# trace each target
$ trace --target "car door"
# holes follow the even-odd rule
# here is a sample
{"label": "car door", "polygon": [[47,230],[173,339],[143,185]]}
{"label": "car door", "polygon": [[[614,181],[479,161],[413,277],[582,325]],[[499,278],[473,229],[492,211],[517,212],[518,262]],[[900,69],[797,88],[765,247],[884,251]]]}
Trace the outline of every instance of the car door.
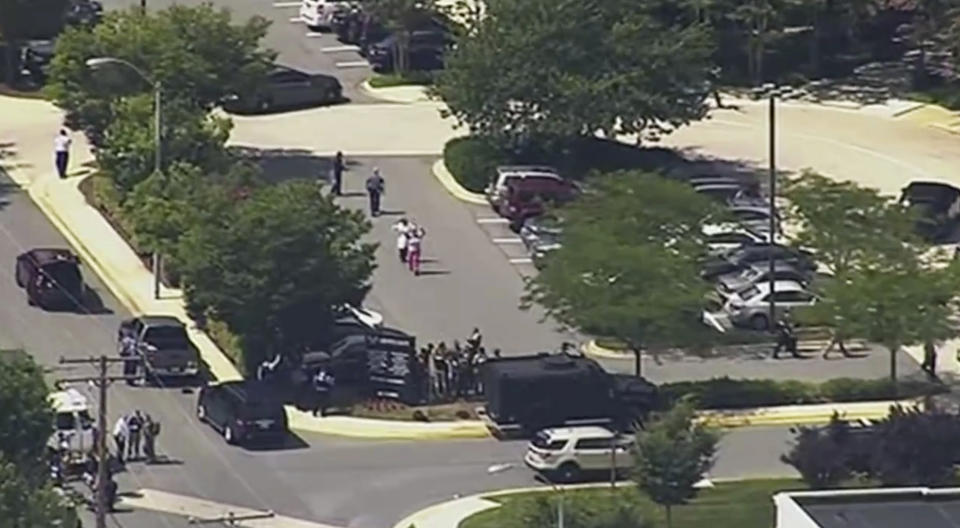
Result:
{"label": "car door", "polygon": [[582,438],[578,440],[575,446],[575,450],[581,469],[586,470],[608,470],[611,466],[611,450],[612,438]]}
{"label": "car door", "polygon": [[207,419],[215,428],[219,430],[223,428],[225,415],[224,408],[224,392],[222,388],[218,387],[208,387],[206,402],[206,407]]}
{"label": "car door", "polygon": [[306,95],[311,87],[308,76],[302,73],[291,70],[284,70],[286,71],[276,72],[271,75],[270,82],[272,97],[272,102],[274,107],[282,107],[295,106],[303,103]]}

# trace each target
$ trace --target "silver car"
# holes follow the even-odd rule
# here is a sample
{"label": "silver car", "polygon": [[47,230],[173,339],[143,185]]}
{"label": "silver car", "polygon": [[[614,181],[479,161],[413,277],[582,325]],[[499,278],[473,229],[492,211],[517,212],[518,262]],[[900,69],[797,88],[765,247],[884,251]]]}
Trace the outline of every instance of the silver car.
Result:
{"label": "silver car", "polygon": [[[770,282],[770,269],[769,262],[757,262],[749,265],[744,269],[725,274],[717,278],[717,288],[721,295],[729,295],[761,282]],[[779,261],[773,261],[774,267],[773,277],[775,281],[794,281],[804,286],[809,284],[811,277],[810,273],[798,269],[787,262]]]}
{"label": "silver car", "polygon": [[[747,326],[757,330],[765,330],[771,327],[769,315],[769,305],[771,293],[770,284],[766,282],[760,282],[731,293],[727,298],[722,310],[734,325]],[[811,306],[816,302],[816,297],[805,289],[803,285],[795,281],[775,281],[774,286],[773,297],[775,308],[775,317],[779,318],[785,313],[799,308]]]}
{"label": "silver car", "polygon": [[[770,232],[770,212],[768,207],[763,205],[742,205],[738,204],[730,207],[730,211],[736,220],[747,229],[754,232],[768,235]],[[779,234],[781,222],[779,218],[775,211],[775,231]]]}

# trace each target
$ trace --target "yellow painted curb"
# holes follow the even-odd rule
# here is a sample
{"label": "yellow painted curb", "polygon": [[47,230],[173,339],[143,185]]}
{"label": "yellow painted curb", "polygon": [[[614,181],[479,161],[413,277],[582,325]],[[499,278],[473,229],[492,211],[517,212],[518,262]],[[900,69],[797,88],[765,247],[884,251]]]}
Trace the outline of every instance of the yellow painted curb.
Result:
{"label": "yellow painted curb", "polygon": [[586,356],[599,359],[630,360],[635,362],[635,357],[633,353],[629,351],[620,351],[603,347],[597,344],[595,340],[591,339],[581,346],[581,350]]}
{"label": "yellow painted curb", "polygon": [[900,406],[908,408],[922,406],[922,399],[909,399],[872,402],[856,402],[767,407],[750,409],[722,411],[701,411],[697,412],[700,422],[723,428],[733,428],[755,426],[821,425],[829,423],[835,412],[847,420],[878,420],[888,416],[891,407]]}
{"label": "yellow painted curb", "polygon": [[484,195],[470,191],[460,185],[446,167],[442,158],[433,164],[432,171],[435,176],[451,195],[460,200],[466,202],[481,205],[488,205],[488,201]]}
{"label": "yellow painted curb", "polygon": [[432,440],[488,438],[492,436],[489,430],[483,422],[476,420],[469,420],[449,422],[415,422],[384,420],[338,416],[316,418],[307,412],[301,411],[291,406],[286,406],[289,426],[294,430],[358,438],[404,440]]}

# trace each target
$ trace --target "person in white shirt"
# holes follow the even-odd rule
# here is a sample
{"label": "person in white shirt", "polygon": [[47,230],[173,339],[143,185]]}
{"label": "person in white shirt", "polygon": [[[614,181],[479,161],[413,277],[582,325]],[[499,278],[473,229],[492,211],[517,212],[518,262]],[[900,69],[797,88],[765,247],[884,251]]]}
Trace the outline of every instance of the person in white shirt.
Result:
{"label": "person in white shirt", "polygon": [[69,159],[69,152],[72,141],[65,129],[61,129],[59,133],[54,139],[55,157],[55,163],[60,179],[66,178]]}
{"label": "person in white shirt", "polygon": [[412,224],[405,218],[401,218],[397,223],[392,226],[393,230],[397,231],[398,235],[396,243],[400,260],[403,264],[407,262],[408,246],[408,239],[412,226]]}
{"label": "person in white shirt", "polygon": [[126,452],[126,448],[128,436],[127,420],[125,416],[121,416],[116,420],[113,430],[113,435],[117,450],[117,459],[120,464],[123,465]]}

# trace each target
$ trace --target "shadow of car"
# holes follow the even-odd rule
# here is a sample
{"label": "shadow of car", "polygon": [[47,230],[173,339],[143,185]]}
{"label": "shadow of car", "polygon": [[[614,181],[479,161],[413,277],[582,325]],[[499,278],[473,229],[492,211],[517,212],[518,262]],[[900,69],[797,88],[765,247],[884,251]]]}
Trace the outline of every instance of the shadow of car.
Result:
{"label": "shadow of car", "polygon": [[342,86],[335,77],[323,74],[310,74],[284,66],[276,65],[267,75],[263,83],[248,94],[234,94],[227,97],[222,104],[225,111],[237,114],[249,114],[298,109],[329,104],[336,104],[344,101]]}

